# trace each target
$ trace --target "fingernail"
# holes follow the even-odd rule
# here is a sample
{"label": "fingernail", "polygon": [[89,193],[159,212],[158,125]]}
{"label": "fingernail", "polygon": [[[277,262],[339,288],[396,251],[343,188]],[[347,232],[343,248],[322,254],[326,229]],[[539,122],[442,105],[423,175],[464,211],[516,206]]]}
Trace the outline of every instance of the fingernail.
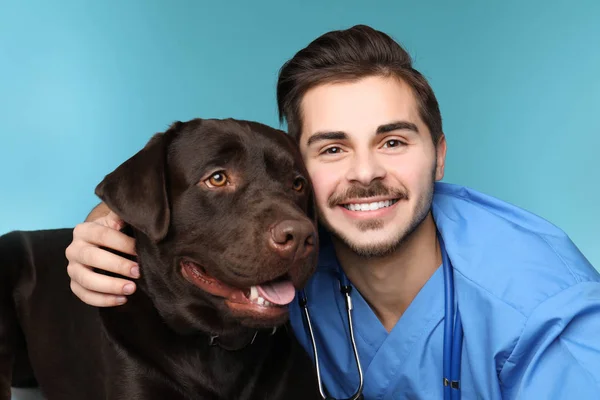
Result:
{"label": "fingernail", "polygon": [[117,297],[116,301],[118,305],[121,305],[125,303],[128,300],[124,297],[118,296],[120,297]]}
{"label": "fingernail", "polygon": [[140,274],[139,267],[135,266],[136,267],[132,267],[130,271],[131,276],[135,278],[139,278],[140,276]]}
{"label": "fingernail", "polygon": [[125,285],[124,285],[123,289],[123,293],[127,295],[134,293],[135,287],[133,284],[129,283]]}

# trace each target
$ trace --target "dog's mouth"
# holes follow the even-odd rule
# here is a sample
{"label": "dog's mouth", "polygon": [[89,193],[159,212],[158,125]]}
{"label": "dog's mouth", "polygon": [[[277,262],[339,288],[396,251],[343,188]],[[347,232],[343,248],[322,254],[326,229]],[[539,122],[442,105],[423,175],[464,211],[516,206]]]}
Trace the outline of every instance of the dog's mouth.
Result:
{"label": "dog's mouth", "polygon": [[244,295],[249,301],[259,305],[270,306],[285,306],[292,302],[295,296],[295,288],[287,276],[283,276],[274,280],[258,285],[254,285],[244,291]]}
{"label": "dog's mouth", "polygon": [[274,316],[287,313],[287,306],[294,300],[296,291],[295,287],[287,275],[280,276],[273,280],[259,284],[244,288],[237,287],[227,284],[208,274],[204,268],[195,262],[188,260],[184,260],[180,262],[181,272],[185,279],[199,288],[215,296],[224,298],[227,306],[234,311],[247,313],[260,314],[266,316]]}

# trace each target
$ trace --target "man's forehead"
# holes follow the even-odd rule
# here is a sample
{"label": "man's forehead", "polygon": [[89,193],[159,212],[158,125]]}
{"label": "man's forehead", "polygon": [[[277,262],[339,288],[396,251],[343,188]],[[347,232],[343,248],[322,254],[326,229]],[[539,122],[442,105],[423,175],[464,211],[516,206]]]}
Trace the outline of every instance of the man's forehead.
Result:
{"label": "man's forehead", "polygon": [[410,86],[402,81],[392,77],[385,77],[375,76],[361,79],[357,81],[326,84],[318,86],[307,91],[301,102],[302,128],[302,141],[306,142],[310,136],[316,132],[325,131],[368,132],[374,135],[379,126],[393,122],[404,121],[420,127],[424,125],[419,113],[417,100]]}

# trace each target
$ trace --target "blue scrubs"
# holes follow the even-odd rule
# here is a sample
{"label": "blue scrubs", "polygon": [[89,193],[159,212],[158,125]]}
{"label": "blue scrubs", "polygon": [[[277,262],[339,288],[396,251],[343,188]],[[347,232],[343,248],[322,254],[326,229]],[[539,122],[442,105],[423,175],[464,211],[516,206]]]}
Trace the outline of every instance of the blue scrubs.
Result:
{"label": "blue scrubs", "polygon": [[[506,203],[464,187],[436,182],[432,209],[434,218],[455,271],[455,296],[460,308],[464,331],[461,374],[462,399],[600,399],[600,275],[562,231],[543,219]],[[353,290],[355,337],[365,377],[365,399],[443,399],[442,371],[444,303],[443,270],[438,268],[389,334],[357,290]],[[339,290],[336,258],[330,242],[322,237],[319,267],[306,288],[320,359],[324,384],[331,395],[342,398],[353,394],[359,381],[350,343],[344,300]],[[291,311],[291,320],[296,336],[312,357],[312,348],[298,303],[294,302]]]}

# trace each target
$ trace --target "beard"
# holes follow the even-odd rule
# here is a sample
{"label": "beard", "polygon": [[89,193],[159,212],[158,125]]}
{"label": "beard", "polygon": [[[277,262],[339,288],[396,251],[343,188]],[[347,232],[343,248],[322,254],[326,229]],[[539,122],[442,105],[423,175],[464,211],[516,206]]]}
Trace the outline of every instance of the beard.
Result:
{"label": "beard", "polygon": [[[360,244],[344,233],[332,227],[319,211],[319,221],[330,234],[359,256],[365,258],[375,258],[388,256],[396,251],[415,231],[423,222],[429,213],[433,199],[435,179],[435,167],[434,167],[430,184],[425,192],[417,199],[416,206],[412,217],[408,224],[399,232],[385,242],[372,244]],[[386,196],[396,198],[400,201],[409,201],[409,191],[387,188],[379,181],[375,181],[369,186],[354,186],[347,189],[343,194],[332,196],[328,203],[329,207],[334,207],[341,203],[346,202],[354,198],[365,198],[377,196]],[[364,221],[359,221],[356,226],[362,232],[383,229],[384,221],[376,219]]]}

